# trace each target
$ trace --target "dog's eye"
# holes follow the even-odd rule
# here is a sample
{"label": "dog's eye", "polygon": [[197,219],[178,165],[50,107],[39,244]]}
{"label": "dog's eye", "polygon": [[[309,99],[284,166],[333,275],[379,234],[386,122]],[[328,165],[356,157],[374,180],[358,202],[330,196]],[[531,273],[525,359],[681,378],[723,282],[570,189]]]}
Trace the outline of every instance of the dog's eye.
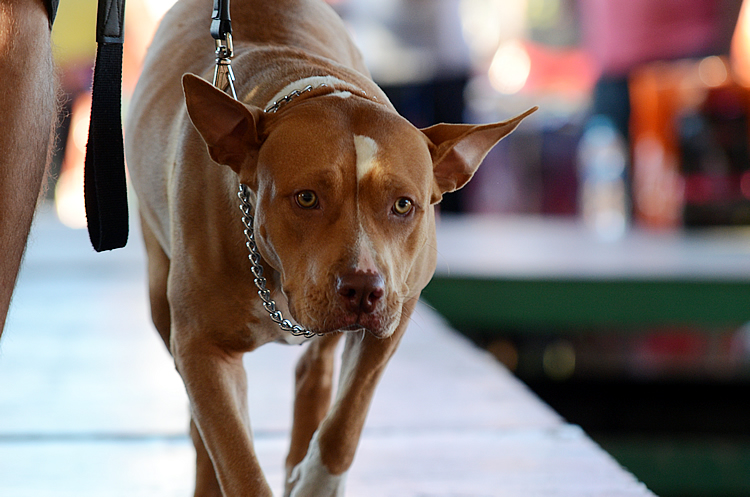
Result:
{"label": "dog's eye", "polygon": [[393,207],[393,212],[400,216],[405,216],[411,212],[413,205],[412,201],[405,197],[400,197],[402,198],[397,199]]}
{"label": "dog's eye", "polygon": [[309,209],[315,208],[318,204],[318,199],[316,194],[312,191],[307,190],[300,192],[296,195],[296,202],[300,208]]}

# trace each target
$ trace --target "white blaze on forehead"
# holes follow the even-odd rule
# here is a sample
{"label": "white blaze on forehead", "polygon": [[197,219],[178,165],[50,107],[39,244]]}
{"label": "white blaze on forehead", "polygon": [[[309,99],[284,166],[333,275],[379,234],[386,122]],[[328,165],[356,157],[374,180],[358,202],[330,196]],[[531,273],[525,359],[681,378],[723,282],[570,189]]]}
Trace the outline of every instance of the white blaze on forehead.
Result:
{"label": "white blaze on forehead", "polygon": [[[366,175],[377,167],[377,160],[378,146],[374,139],[363,135],[353,135],[355,149],[357,182],[359,184]],[[356,254],[355,269],[364,272],[379,273],[374,246],[360,219],[359,232],[356,249]]]}
{"label": "white blaze on forehead", "polygon": [[[389,271],[391,264],[383,260],[384,254],[377,250],[369,233],[365,227],[366,223],[362,216],[364,215],[360,209],[358,199],[359,231],[356,247],[355,269],[362,272],[380,274],[386,281],[390,281],[389,274],[384,274],[382,270]],[[377,157],[379,148],[377,142],[370,137],[361,135],[354,135],[354,140],[356,159],[356,171],[358,186],[364,177],[379,167]]]}
{"label": "white blaze on forehead", "polygon": [[359,181],[377,165],[376,158],[378,150],[378,145],[372,138],[361,135],[354,135],[354,140],[356,160],[356,166],[357,180]]}

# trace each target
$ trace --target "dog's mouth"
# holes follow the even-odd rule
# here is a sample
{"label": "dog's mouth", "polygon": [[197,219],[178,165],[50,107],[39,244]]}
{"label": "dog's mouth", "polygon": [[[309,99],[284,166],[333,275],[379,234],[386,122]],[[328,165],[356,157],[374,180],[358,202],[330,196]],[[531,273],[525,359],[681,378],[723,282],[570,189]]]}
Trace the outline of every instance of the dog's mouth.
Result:
{"label": "dog's mouth", "polygon": [[290,299],[290,309],[291,313],[299,323],[320,334],[327,334],[341,332],[356,332],[365,331],[378,338],[386,338],[392,334],[394,326],[392,326],[394,319],[386,317],[394,313],[389,312],[384,305],[375,312],[367,313],[358,313],[348,312],[343,308],[330,309],[322,314],[315,313],[310,307],[305,306],[309,312],[295,310],[295,306]]}
{"label": "dog's mouth", "polygon": [[325,325],[321,327],[311,327],[311,329],[316,329],[318,333],[325,334],[341,332],[359,332],[364,331],[369,333],[376,337],[385,338],[390,334],[388,331],[390,327],[382,325],[382,320],[376,317],[366,316],[361,318],[357,316],[344,316],[337,319],[327,319]]}
{"label": "dog's mouth", "polygon": [[354,332],[365,331],[377,337],[384,337],[388,334],[386,330],[390,327],[383,325],[383,320],[376,316],[367,315],[363,316],[345,316],[342,321],[342,323],[337,326],[335,331],[348,332]]}

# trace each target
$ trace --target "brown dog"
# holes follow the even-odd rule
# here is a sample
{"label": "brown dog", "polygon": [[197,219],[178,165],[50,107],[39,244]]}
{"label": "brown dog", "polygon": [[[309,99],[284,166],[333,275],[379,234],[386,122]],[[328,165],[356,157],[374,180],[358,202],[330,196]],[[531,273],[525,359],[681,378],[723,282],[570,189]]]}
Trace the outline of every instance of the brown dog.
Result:
{"label": "brown dog", "polygon": [[[209,34],[211,0],[181,0],[166,16],[151,47],[132,104],[126,132],[127,159],[138,195],[149,264],[151,307],[155,325],[173,355],[188,392],[192,410],[191,434],[197,451],[196,495],[272,495],[254,454],[247,409],[246,381],[241,355],[271,341],[298,343],[306,340],[281,329],[268,314],[277,310],[315,333],[297,367],[292,443],[287,460],[286,496],[342,496],[345,474],[351,465],[375,386],[402,336],[421,291],[433,274],[436,260],[434,206],[444,194],[464,186],[489,150],[529,113],[503,123],[479,126],[442,124],[420,131],[398,115],[368,73],[337,15],[320,0],[232,0],[237,101],[190,72],[209,78],[214,67],[214,43]],[[274,305],[260,299],[243,231],[237,185],[246,184],[246,214],[254,216],[254,241]],[[332,364],[336,342],[346,333],[339,390],[331,406]]]}

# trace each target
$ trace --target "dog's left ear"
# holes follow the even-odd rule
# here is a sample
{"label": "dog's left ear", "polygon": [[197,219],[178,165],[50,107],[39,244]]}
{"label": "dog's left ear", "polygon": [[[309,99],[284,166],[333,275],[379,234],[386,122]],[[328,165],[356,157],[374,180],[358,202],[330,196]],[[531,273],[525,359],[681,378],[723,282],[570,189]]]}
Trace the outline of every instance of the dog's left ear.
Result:
{"label": "dog's left ear", "polygon": [[489,151],[503,138],[514,130],[522,120],[537,110],[537,106],[522,114],[504,122],[482,125],[450,124],[438,124],[421,130],[427,137],[431,145],[431,151],[433,162],[434,184],[432,198],[432,204],[440,201],[443,194],[460,189],[470,180]]}
{"label": "dog's left ear", "polygon": [[194,126],[206,142],[210,156],[217,163],[231,167],[238,174],[245,163],[256,160],[261,141],[258,134],[259,121],[263,113],[262,109],[243,104],[203,79],[192,74],[184,74],[182,82],[188,114]]}

